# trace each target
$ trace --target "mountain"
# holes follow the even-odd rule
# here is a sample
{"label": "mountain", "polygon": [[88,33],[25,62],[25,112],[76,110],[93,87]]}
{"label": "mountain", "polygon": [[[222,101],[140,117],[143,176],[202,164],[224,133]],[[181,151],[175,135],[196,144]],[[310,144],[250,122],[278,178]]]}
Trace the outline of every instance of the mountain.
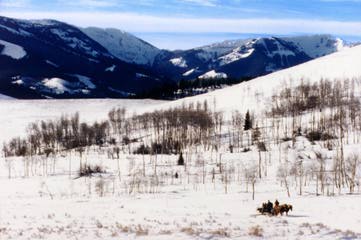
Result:
{"label": "mountain", "polygon": [[104,29],[92,27],[80,29],[88,36],[99,43],[105,48],[114,56],[125,62],[151,66],[153,63],[156,56],[160,53],[159,49],[127,32],[121,31],[117,29]]}
{"label": "mountain", "polygon": [[30,21],[0,17],[0,92],[6,95],[19,98],[78,98],[101,97],[124,97],[144,91],[150,88],[162,85],[162,81],[149,70],[142,66],[125,62],[116,57],[100,44],[91,38],[78,28],[68,24],[52,20]]}
{"label": "mountain", "polygon": [[242,40],[227,41],[185,51],[164,51],[158,55],[153,66],[159,73],[177,80],[184,79],[190,79],[198,77],[203,78],[214,78],[221,77],[240,78],[255,77],[263,75],[300,64],[319,57],[342,50],[345,46],[342,40],[335,38],[330,35],[314,35],[310,36],[290,37],[281,38],[272,37]]}
{"label": "mountain", "polygon": [[209,93],[183,99],[164,104],[162,108],[167,109],[170,107],[182,106],[186,106],[191,103],[203,103],[206,99],[209,104],[216,103],[216,110],[230,113],[236,109],[244,114],[248,110],[255,113],[260,113],[269,108],[269,104],[272,100],[273,94],[278,93],[286,86],[296,86],[300,85],[302,81],[312,83],[318,82],[324,79],[331,81],[341,80],[342,81],[356,79],[355,92],[360,97],[361,89],[359,82],[361,78],[361,46],[356,46],[349,49],[316,59],[303,64],[279,71],[245,82],[233,86],[218,90]]}
{"label": "mountain", "polygon": [[161,50],[142,40],[128,33],[116,29],[86,28],[79,28],[62,22],[51,20],[22,20],[0,17],[0,93],[13,97],[22,98],[79,98],[110,97],[115,98],[132,96],[171,86],[175,89],[177,81],[196,79],[229,79],[239,81],[264,75],[300,64],[344,49],[346,45],[343,41],[328,35],[318,35],[280,38],[273,37],[226,41],[184,51],[175,51]]}

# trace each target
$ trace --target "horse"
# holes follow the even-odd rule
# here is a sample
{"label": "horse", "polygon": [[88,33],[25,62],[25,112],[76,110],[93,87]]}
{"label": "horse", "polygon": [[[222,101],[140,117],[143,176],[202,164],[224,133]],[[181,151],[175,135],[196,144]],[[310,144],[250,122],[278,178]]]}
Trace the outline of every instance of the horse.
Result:
{"label": "horse", "polygon": [[285,213],[286,213],[287,216],[289,211],[293,211],[293,206],[289,204],[283,204],[279,206],[279,212],[282,216],[284,212]]}

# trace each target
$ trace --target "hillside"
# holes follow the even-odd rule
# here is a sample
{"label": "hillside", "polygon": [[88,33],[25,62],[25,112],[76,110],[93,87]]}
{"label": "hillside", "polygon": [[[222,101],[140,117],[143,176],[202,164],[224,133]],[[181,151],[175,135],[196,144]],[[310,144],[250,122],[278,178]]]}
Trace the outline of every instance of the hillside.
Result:
{"label": "hillside", "polygon": [[87,35],[99,43],[105,48],[114,56],[125,62],[151,66],[153,63],[155,58],[160,52],[160,50],[148,43],[140,39],[129,33],[115,29],[104,29],[92,27],[80,29]]}
{"label": "hillside", "polygon": [[290,67],[345,49],[348,45],[341,40],[330,35],[304,35],[306,36],[284,37],[270,37],[240,40],[226,41],[184,51],[164,52],[158,55],[155,61],[154,66],[159,72],[171,78],[178,79],[190,79],[198,77],[202,78],[207,77],[207,72],[215,72],[208,78],[214,78],[219,76],[233,78],[257,77]]}
{"label": "hillside", "polygon": [[203,102],[206,100],[210,103],[216,102],[216,109],[225,112],[236,110],[243,112],[249,110],[259,113],[267,108],[273,94],[277,93],[283,86],[298,86],[302,81],[311,83],[320,81],[322,79],[331,81],[348,79],[350,80],[355,79],[359,80],[361,76],[361,46],[357,46],[352,48],[302,64],[261,77],[234,86],[219,90],[206,94],[187,98],[164,105],[164,109],[171,106],[179,106],[193,102]]}
{"label": "hillside", "polygon": [[8,99],[12,99],[12,98],[5,95],[0,94],[0,98],[1,100]]}
{"label": "hillside", "polygon": [[152,74],[150,70],[137,64],[125,62],[115,57],[99,43],[89,37],[78,28],[69,24],[52,20],[23,20],[0,17],[0,93],[11,96],[24,99],[55,98],[103,98],[110,97],[115,98],[128,97],[163,84],[163,80]]}

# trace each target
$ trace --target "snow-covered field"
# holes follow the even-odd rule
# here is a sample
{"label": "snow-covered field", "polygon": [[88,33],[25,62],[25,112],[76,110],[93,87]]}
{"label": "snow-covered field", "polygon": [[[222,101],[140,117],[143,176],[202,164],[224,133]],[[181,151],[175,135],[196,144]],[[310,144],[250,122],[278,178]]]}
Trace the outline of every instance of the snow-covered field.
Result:
{"label": "snow-covered field", "polygon": [[[331,239],[361,239],[360,195],[337,194],[333,196],[315,196],[312,186],[305,187],[304,194],[299,196],[295,185],[291,185],[291,197],[287,197],[287,193],[275,176],[279,162],[278,150],[275,146],[270,152],[273,157],[267,160],[264,170],[268,172],[256,185],[255,200],[252,200],[251,186],[244,181],[234,182],[227,185],[227,193],[219,175],[212,184],[212,170],[218,157],[209,153],[201,154],[207,160],[205,184],[202,184],[200,169],[192,163],[194,174],[187,176],[183,166],[176,166],[177,156],[158,156],[158,174],[162,177],[160,185],[153,186],[149,183],[131,186],[132,179],[140,177],[135,173],[144,166],[148,177],[153,170],[154,158],[146,156],[143,162],[142,155],[121,155],[120,160],[107,158],[105,152],[92,148],[83,156],[87,161],[99,164],[106,169],[106,174],[89,178],[77,178],[75,169],[69,177],[68,165],[71,160],[74,170],[79,163],[79,154],[74,152],[69,155],[56,156],[56,167],[54,172],[41,176],[43,171],[42,158],[36,160],[33,169],[40,177],[23,177],[22,161],[15,163],[12,179],[7,179],[7,166],[2,162],[3,166],[0,171],[1,198],[0,217],[0,228],[3,239],[165,239]],[[295,208],[286,216],[271,217],[258,214],[256,210],[260,203],[277,199],[282,203],[291,203]],[[249,164],[257,158],[257,150],[246,153],[224,154],[222,158],[228,164],[236,165],[235,179],[239,173],[239,165]],[[309,144],[299,137],[295,152],[289,151],[290,158],[296,152],[303,151],[308,152],[317,147]],[[104,183],[103,193],[97,187],[100,182]],[[178,180],[171,176],[175,172],[179,173]],[[120,164],[121,172],[118,176],[118,160]],[[51,168],[53,158],[48,162]],[[200,157],[194,156],[193,162]]]}
{"label": "snow-covered field", "polygon": [[[111,154],[112,146],[101,147],[95,146],[88,147],[82,154],[76,151],[61,151],[47,158],[43,156],[30,156],[23,158],[0,158],[0,239],[291,239],[361,239],[361,217],[360,172],[356,173],[358,181],[354,193],[350,194],[347,187],[336,189],[331,180],[326,180],[324,194],[317,196],[314,174],[305,175],[305,179],[289,176],[290,198],[278,174],[281,164],[296,163],[300,158],[305,170],[318,166],[316,154],[321,154],[325,160],[325,170],[332,170],[333,160],[339,157],[338,139],[334,139],[334,148],[326,148],[324,142],[311,143],[304,135],[296,137],[293,142],[288,139],[277,142],[270,138],[276,133],[266,133],[267,152],[258,151],[254,144],[248,149],[241,147],[230,152],[226,137],[220,140],[220,147],[215,151],[198,146],[193,149],[185,149],[186,167],[177,165],[178,155],[143,155],[130,154],[123,149],[118,159]],[[0,141],[6,141],[15,136],[24,136],[27,124],[31,122],[57,118],[64,114],[79,112],[81,120],[90,123],[106,119],[109,111],[115,107],[126,107],[128,115],[177,106],[187,103],[208,100],[210,107],[229,116],[232,111],[238,110],[243,113],[249,110],[261,117],[273,94],[292,79],[292,86],[297,86],[302,78],[317,83],[322,77],[331,80],[349,78],[359,80],[361,76],[361,47],[356,47],[314,61],[225,89],[207,94],[173,102],[126,100],[44,100],[34,101],[0,100]],[[263,202],[276,200],[293,205],[293,211],[287,216],[270,217],[258,214],[256,210]],[[360,142],[354,132],[347,132],[342,153],[348,156],[353,153],[360,155]],[[79,178],[77,174],[81,161],[101,166],[106,173]],[[256,177],[254,199],[247,171],[258,164],[262,178]],[[223,129],[219,131],[226,136],[229,130],[226,122]],[[306,114],[301,123],[308,125],[310,116]],[[246,132],[245,143],[250,141]],[[298,194],[301,186],[303,195]],[[356,84],[358,94],[360,84]]]}
{"label": "snow-covered field", "polygon": [[125,107],[130,115],[137,112],[141,113],[147,110],[149,106],[153,108],[163,103],[163,101],[145,100],[118,100],[106,99],[84,100],[17,100],[11,99],[5,96],[2,98],[0,94],[0,142],[8,141],[9,139],[26,134],[26,128],[30,123],[43,120],[52,120],[58,118],[63,115],[71,115],[79,111],[80,119],[89,123],[106,119],[109,111],[114,108],[120,108]]}

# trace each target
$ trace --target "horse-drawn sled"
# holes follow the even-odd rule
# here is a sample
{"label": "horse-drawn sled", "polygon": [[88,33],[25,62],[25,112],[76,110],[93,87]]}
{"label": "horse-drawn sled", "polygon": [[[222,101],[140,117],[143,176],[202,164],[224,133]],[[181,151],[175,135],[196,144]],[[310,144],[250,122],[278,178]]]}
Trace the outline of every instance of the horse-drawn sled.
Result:
{"label": "horse-drawn sled", "polygon": [[274,216],[283,215],[285,212],[287,216],[288,214],[288,212],[293,210],[293,206],[289,204],[280,204],[277,199],[273,205],[273,203],[269,201],[265,203],[262,204],[262,207],[258,208],[257,207],[257,211],[261,213],[263,215],[267,215]]}

